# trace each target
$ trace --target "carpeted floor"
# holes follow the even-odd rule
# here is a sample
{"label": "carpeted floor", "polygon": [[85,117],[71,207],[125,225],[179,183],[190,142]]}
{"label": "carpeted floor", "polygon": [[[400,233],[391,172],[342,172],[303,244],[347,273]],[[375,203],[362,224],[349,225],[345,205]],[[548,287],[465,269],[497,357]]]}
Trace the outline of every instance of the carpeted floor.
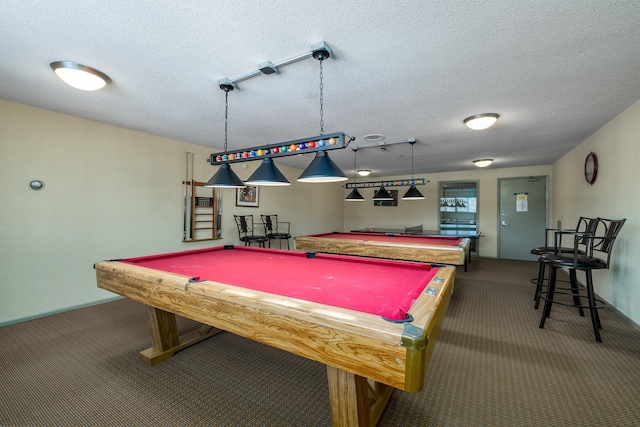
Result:
{"label": "carpeted floor", "polygon": [[[325,366],[227,333],[219,334],[153,367],[140,362],[137,352],[150,346],[145,307],[125,299],[0,328],[0,425],[9,426],[331,426]],[[424,391],[415,394],[395,391],[378,426],[640,426],[640,331],[609,307],[601,310],[603,344],[596,343],[588,316],[581,319],[575,309],[556,305],[544,329],[539,329],[540,311],[533,308],[533,286],[528,279],[537,275],[536,262],[474,259],[466,273],[459,268],[454,295],[428,372]],[[183,331],[194,327],[190,320],[181,321]]]}

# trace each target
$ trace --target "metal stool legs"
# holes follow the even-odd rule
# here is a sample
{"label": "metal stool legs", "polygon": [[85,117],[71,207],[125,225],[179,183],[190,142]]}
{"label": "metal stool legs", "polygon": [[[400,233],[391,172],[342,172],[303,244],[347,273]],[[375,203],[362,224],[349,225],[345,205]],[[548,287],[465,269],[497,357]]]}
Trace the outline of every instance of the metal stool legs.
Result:
{"label": "metal stool legs", "polygon": [[596,341],[602,342],[600,334],[601,324],[599,318],[598,310],[597,301],[594,294],[591,270],[585,270],[586,278],[586,287],[588,306],[582,306],[575,269],[570,269],[571,285],[573,300],[574,305],[561,303],[554,300],[557,274],[557,267],[550,265],[548,289],[545,296],[538,296],[545,300],[542,316],[540,321],[539,328],[544,328],[545,322],[551,312],[552,304],[557,303],[564,305],[574,306],[578,308],[581,316],[584,316],[583,308],[589,308]]}

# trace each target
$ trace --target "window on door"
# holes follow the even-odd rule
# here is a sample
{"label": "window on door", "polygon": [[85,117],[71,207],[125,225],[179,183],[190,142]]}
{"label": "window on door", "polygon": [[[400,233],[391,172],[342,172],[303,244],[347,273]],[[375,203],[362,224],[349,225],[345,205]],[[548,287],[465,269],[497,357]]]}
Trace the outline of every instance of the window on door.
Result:
{"label": "window on door", "polygon": [[[478,231],[478,214],[477,210],[478,200],[478,185],[477,181],[448,181],[439,183],[440,204],[439,211],[439,225],[441,233],[446,235],[448,230],[452,234],[456,234],[460,231]],[[477,239],[472,239],[471,244],[471,252],[477,252]]]}

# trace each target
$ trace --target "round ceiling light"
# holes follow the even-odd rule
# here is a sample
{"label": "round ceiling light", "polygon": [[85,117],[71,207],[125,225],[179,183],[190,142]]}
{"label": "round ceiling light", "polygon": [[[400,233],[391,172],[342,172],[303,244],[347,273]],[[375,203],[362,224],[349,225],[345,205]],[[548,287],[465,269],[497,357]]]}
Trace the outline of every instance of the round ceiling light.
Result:
{"label": "round ceiling light", "polygon": [[490,165],[493,161],[493,159],[483,159],[479,160],[474,160],[473,163],[478,167],[486,167]]}
{"label": "round ceiling light", "polygon": [[477,130],[483,130],[488,128],[495,124],[499,117],[499,115],[495,113],[486,113],[472,116],[465,119],[463,121],[470,129]]}
{"label": "round ceiling light", "polygon": [[360,176],[368,176],[371,172],[371,170],[363,169],[359,169],[361,170],[357,170],[357,174]]}
{"label": "round ceiling light", "polygon": [[80,90],[91,91],[97,90],[102,88],[112,81],[111,79],[105,74],[95,69],[70,61],[57,61],[50,64],[51,67],[59,78],[69,85]]}
{"label": "round ceiling light", "polygon": [[371,141],[375,142],[384,140],[386,138],[384,135],[380,134],[368,134],[363,137],[363,139],[367,141]]}

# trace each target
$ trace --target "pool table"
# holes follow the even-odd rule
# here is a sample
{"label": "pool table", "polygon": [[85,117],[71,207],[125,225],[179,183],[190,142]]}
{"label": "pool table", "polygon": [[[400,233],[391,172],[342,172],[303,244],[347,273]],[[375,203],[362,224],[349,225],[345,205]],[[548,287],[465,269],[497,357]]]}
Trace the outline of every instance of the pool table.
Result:
{"label": "pool table", "polygon": [[454,265],[463,265],[466,272],[470,239],[465,237],[431,236],[425,236],[405,234],[392,234],[357,232],[331,232],[304,236],[298,236],[294,238],[296,249],[308,251],[382,258]]}
{"label": "pool table", "polygon": [[[148,305],[152,347],[141,352],[142,359],[151,365],[166,359],[178,351],[224,330],[326,364],[333,426],[372,426],[377,423],[394,389],[417,392],[422,389],[426,372],[453,289],[455,267],[435,267],[428,264],[250,247],[221,246],[210,248],[95,263],[97,286]],[[178,336],[176,314],[201,322],[203,326],[183,336]]]}

